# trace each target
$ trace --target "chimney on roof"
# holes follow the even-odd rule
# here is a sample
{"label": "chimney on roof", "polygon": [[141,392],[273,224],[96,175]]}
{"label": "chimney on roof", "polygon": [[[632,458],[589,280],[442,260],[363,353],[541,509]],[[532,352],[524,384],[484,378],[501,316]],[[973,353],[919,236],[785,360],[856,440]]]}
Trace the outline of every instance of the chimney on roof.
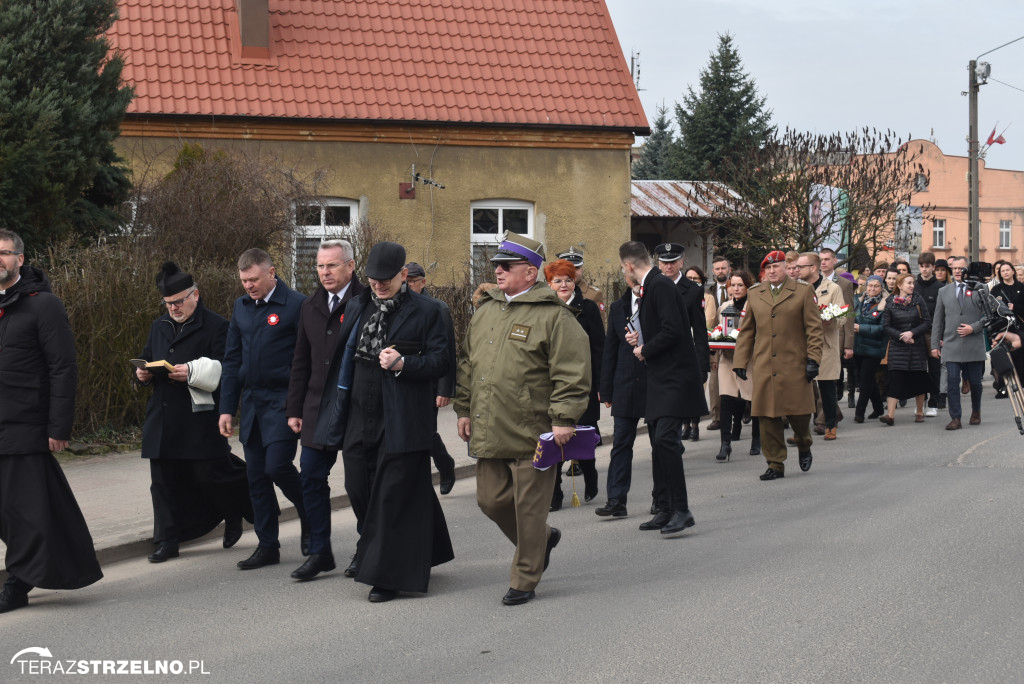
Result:
{"label": "chimney on roof", "polygon": [[269,33],[269,0],[236,0],[239,18],[239,28],[242,48],[241,53],[242,58],[264,58],[270,56]]}

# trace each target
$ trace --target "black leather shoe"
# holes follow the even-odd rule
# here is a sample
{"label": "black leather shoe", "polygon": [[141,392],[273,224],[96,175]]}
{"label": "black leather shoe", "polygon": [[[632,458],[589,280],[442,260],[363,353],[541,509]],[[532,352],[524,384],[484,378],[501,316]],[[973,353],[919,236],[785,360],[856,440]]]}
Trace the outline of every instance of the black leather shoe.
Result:
{"label": "black leather shoe", "polygon": [[716,460],[720,462],[725,462],[729,460],[731,455],[732,450],[730,442],[722,442],[719,453],[716,456]]}
{"label": "black leather shoe", "polygon": [[233,547],[240,539],[243,533],[242,526],[242,517],[238,516],[225,520],[225,526],[223,538],[223,548],[227,549]]}
{"label": "black leather shoe", "polygon": [[553,498],[549,508],[549,512],[554,512],[560,510],[562,506],[563,499],[560,496],[558,499]]}
{"label": "black leather shoe", "polygon": [[568,473],[569,476],[582,476],[582,471],[581,467],[577,461],[573,461]]}
{"label": "black leather shoe", "polygon": [[691,512],[687,511],[677,511],[673,512],[669,521],[661,530],[661,534],[665,535],[680,532],[685,529],[694,526],[695,522]]}
{"label": "black leather shoe", "polygon": [[883,415],[883,411],[879,410],[876,410],[867,416],[867,419],[872,420],[878,419],[879,417]]}
{"label": "black leather shoe", "polygon": [[357,557],[354,553],[351,558],[350,563],[343,572],[344,576],[350,578],[354,578],[357,572]]}
{"label": "black leather shoe", "polygon": [[273,548],[257,547],[249,558],[237,563],[237,567],[242,570],[246,570],[257,569],[266,566],[279,564],[280,560],[280,553],[279,549]]}
{"label": "black leather shoe", "polygon": [[332,552],[318,554],[311,554],[303,564],[297,569],[291,573],[291,578],[301,581],[307,581],[313,579],[317,574],[336,569],[335,561]]}
{"label": "black leather shoe", "polygon": [[695,441],[693,442],[699,441],[699,437],[700,433],[699,425],[694,424],[692,428],[691,436],[690,437],[690,441]]}
{"label": "black leather shoe", "polygon": [[681,437],[682,441],[690,440],[692,435],[693,429],[692,424],[686,424],[683,430]]}
{"label": "black leather shoe", "polygon": [[751,439],[751,445],[749,451],[749,455],[756,456],[761,454],[761,444],[760,439],[756,438]]}
{"label": "black leather shoe", "polygon": [[798,455],[798,460],[801,471],[806,472],[811,468],[813,458],[810,450],[805,452],[800,452]]}
{"label": "black leather shoe", "polygon": [[391,601],[397,596],[398,592],[394,590],[377,587],[373,587],[369,593],[368,598],[369,602],[374,603],[379,603]]}
{"label": "black leather shoe", "polygon": [[865,417],[862,415],[855,415],[854,420],[855,423],[861,424],[865,422]]}
{"label": "black leather shoe", "polygon": [[535,598],[535,591],[522,591],[510,588],[502,599],[502,604],[510,606],[523,604]]}
{"label": "black leather shoe", "polygon": [[150,563],[161,563],[171,558],[177,558],[179,555],[179,548],[177,543],[161,543],[155,551],[147,557]]}
{"label": "black leather shoe", "polygon": [[300,518],[300,524],[301,528],[300,537],[300,550],[302,556],[309,556],[310,539],[310,535],[307,522],[304,518]]}
{"label": "black leather shoe", "polygon": [[616,500],[609,500],[605,505],[595,510],[595,513],[599,516],[605,517],[609,516],[614,517],[627,517],[627,510],[626,505]]}
{"label": "black leather shoe", "polygon": [[652,519],[639,525],[639,529],[644,531],[659,530],[663,528],[670,520],[671,516],[668,512],[662,511],[658,511]]}
{"label": "black leather shoe", "polygon": [[774,469],[770,467],[760,476],[760,480],[765,481],[769,481],[782,478],[784,477],[784,471]]}
{"label": "black leather shoe", "polygon": [[441,495],[448,495],[452,490],[456,481],[455,466],[454,458],[449,457],[448,462],[444,466],[438,468],[440,477],[439,482],[439,490]]}
{"label": "black leather shoe", "polygon": [[4,586],[0,592],[0,613],[6,613],[28,605],[27,592],[19,591],[12,587],[8,586]]}
{"label": "black leather shoe", "polygon": [[559,529],[552,526],[548,537],[543,568],[546,571],[549,565],[551,552],[558,544],[561,538],[561,533]]}
{"label": "black leather shoe", "polygon": [[452,460],[452,467],[445,467],[444,470],[440,471],[441,478],[440,483],[440,492],[442,497],[447,494],[452,494],[452,490],[455,485],[455,460]]}

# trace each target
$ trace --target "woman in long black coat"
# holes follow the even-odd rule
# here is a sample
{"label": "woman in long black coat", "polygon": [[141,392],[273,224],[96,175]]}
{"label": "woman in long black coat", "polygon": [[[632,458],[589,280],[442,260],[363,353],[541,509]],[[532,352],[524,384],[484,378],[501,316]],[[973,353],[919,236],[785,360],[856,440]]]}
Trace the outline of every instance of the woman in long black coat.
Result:
{"label": "woman in long black coat", "polygon": [[886,300],[883,323],[885,334],[889,339],[888,360],[887,414],[880,417],[881,422],[890,426],[894,424],[895,407],[900,399],[916,398],[916,411],[915,422],[924,422],[924,395],[933,390],[928,372],[928,345],[925,338],[931,329],[931,316],[922,297],[914,293],[915,280],[910,274],[901,274],[896,281],[896,292]]}
{"label": "woman in long black coat", "polygon": [[[558,260],[545,266],[545,276],[551,288],[556,291],[560,299],[576,312],[578,321],[588,336],[590,348],[592,377],[591,391],[587,409],[578,421],[578,425],[585,425],[597,428],[600,415],[599,389],[605,336],[603,321],[598,306],[592,301],[584,297],[580,289],[575,283],[575,266],[566,260]],[[584,500],[588,502],[598,495],[598,478],[595,462],[591,460],[583,460],[578,462],[584,478]],[[563,501],[561,464],[559,464],[550,510],[555,511],[560,509]]]}

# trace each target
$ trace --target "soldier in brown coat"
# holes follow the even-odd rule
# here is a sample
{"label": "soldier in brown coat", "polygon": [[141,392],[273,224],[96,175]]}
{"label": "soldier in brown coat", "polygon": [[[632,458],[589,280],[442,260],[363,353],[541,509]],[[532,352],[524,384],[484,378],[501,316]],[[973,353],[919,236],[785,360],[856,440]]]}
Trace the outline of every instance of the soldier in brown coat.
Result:
{"label": "soldier in brown coat", "polygon": [[745,381],[749,361],[753,384],[752,415],[761,417],[762,447],[769,467],[760,479],[771,480],[783,477],[786,453],[782,418],[787,417],[796,436],[801,470],[808,471],[812,461],[811,451],[810,417],[814,410],[812,382],[817,375],[822,352],[823,338],[820,316],[810,285],[790,279],[786,274],[785,253],[776,250],[769,253],[762,262],[766,280],[748,291],[747,311],[737,343],[733,364],[736,375]]}

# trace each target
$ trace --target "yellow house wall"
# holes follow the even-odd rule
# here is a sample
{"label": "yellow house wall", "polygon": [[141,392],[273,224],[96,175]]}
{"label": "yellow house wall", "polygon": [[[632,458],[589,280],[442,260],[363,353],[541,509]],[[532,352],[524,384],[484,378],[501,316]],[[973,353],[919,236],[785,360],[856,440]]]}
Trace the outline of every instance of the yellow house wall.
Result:
{"label": "yellow house wall", "polygon": [[[183,141],[198,142],[207,147],[237,148],[248,154],[277,159],[301,175],[323,172],[318,195],[358,200],[360,216],[380,226],[406,246],[409,257],[428,267],[430,281],[441,284],[461,277],[470,256],[471,202],[485,199],[515,199],[534,203],[534,236],[545,244],[549,260],[571,245],[583,246],[589,271],[618,271],[618,247],[630,235],[630,145],[613,144],[559,148],[549,140],[543,147],[528,147],[521,141],[497,147],[469,144],[441,144],[304,140],[222,139],[125,135],[118,140],[118,149],[137,175],[143,172],[163,174],[170,168]],[[414,199],[399,199],[399,184],[410,182],[413,163],[419,173],[444,185],[443,189],[417,184]]]}

